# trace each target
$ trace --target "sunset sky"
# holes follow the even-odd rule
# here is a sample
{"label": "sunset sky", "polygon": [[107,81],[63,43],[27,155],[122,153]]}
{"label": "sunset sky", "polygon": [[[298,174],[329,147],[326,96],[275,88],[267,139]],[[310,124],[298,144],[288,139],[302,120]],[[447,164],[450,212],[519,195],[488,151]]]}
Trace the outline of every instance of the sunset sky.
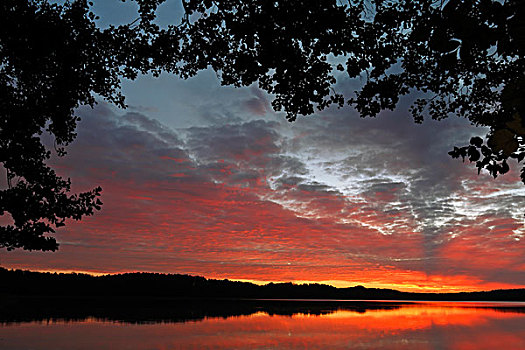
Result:
{"label": "sunset sky", "polygon": [[[187,274],[262,282],[285,281],[329,283],[338,286],[360,285],[408,290],[451,291],[525,287],[525,190],[514,162],[510,173],[494,180],[487,174],[478,175],[474,165],[452,158],[446,153],[456,146],[464,146],[472,135],[484,135],[487,130],[471,126],[468,121],[454,118],[439,122],[428,120],[421,125],[414,124],[407,110],[414,96],[405,97],[396,110],[363,120],[353,108],[330,109],[291,123],[270,108],[271,97],[255,86],[238,89],[220,86],[214,71],[205,71],[186,81],[164,74],[159,78],[144,76],[122,83],[129,107],[124,111],[101,101],[95,109],[81,108],[77,140],[69,148],[67,157],[51,160],[58,173],[71,178],[75,192],[102,186],[102,210],[80,222],[70,221],[55,234],[61,248],[56,252],[0,251],[0,266],[35,270],[110,273],[141,271]],[[133,18],[133,5],[114,0],[95,3],[95,12],[101,15],[100,26]],[[170,3],[161,9],[161,25],[181,14],[177,4]],[[336,87],[350,95],[360,84],[341,76]]]}

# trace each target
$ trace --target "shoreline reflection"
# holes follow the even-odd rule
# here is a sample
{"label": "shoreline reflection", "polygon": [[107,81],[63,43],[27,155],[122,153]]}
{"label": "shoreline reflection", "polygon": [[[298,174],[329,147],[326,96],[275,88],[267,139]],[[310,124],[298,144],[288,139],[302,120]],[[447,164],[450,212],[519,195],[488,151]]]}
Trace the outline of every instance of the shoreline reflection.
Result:
{"label": "shoreline reflection", "polygon": [[[221,307],[201,304],[202,310],[207,307],[215,308],[188,318],[154,317],[130,318],[139,314],[127,309],[128,315],[120,314],[114,318],[90,316],[76,319],[44,318],[14,322],[5,322],[0,325],[0,348],[7,350],[30,349],[40,350],[61,349],[231,349],[341,349],[494,349],[504,344],[509,349],[525,348],[525,309],[522,305],[490,304],[441,303],[353,302],[334,304],[324,302],[260,301],[241,302],[221,301]],[[217,311],[228,306],[237,308],[226,315],[218,316]],[[237,302],[246,307],[243,315]],[[198,306],[186,303],[187,309]]]}
{"label": "shoreline reflection", "polygon": [[38,322],[50,323],[55,322],[83,322],[87,320],[96,320],[96,322],[113,322],[135,324],[168,323],[179,323],[200,321],[216,318],[228,319],[226,318],[265,314],[269,316],[326,316],[374,313],[389,311],[398,311],[397,315],[429,313],[439,310],[446,310],[446,314],[454,313],[459,310],[469,310],[468,314],[478,314],[483,310],[489,310],[495,314],[500,313],[525,314],[525,302],[464,302],[408,301],[377,301],[331,300],[281,299],[221,300],[194,300],[117,298],[119,299],[76,298],[67,300],[32,298],[17,298],[0,304],[0,325],[8,325],[13,323]]}

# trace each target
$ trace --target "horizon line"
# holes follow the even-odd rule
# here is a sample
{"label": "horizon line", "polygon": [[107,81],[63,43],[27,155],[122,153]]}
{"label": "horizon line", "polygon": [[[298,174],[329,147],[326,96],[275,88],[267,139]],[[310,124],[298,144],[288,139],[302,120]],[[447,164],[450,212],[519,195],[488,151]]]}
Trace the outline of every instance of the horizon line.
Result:
{"label": "horizon line", "polygon": [[359,287],[363,287],[369,289],[376,289],[393,290],[405,293],[423,293],[438,294],[459,293],[488,292],[500,290],[518,290],[525,289],[525,286],[514,288],[480,289],[476,288],[467,289],[453,288],[439,288],[425,287],[410,285],[388,284],[376,283],[382,286],[369,286],[375,283],[362,283],[334,280],[311,281],[309,280],[290,280],[286,281],[268,280],[259,280],[232,278],[214,277],[208,277],[201,275],[196,275],[188,273],[173,273],[145,271],[100,272],[84,270],[64,269],[34,269],[10,268],[0,265],[0,268],[13,271],[17,270],[40,273],[73,274],[82,274],[95,277],[110,276],[129,274],[138,274],[142,273],[147,274],[172,275],[184,275],[194,277],[201,277],[210,280],[227,280],[233,282],[240,282],[251,283],[260,286],[264,286],[270,284],[284,284],[289,283],[297,285],[305,285],[312,284],[325,285],[339,289]]}

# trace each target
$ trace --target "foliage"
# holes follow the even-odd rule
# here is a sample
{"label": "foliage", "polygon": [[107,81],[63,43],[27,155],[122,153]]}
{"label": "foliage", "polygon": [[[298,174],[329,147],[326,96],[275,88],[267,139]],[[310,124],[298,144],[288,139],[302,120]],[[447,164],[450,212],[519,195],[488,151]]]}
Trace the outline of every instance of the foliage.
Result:
{"label": "foliage", "polygon": [[0,246],[9,250],[17,248],[32,250],[56,250],[58,246],[55,238],[45,235],[64,225],[67,218],[78,220],[100,209],[100,187],[78,194],[71,194],[71,180],[61,178],[46,163],[53,154],[44,143],[45,132],[54,136],[54,148],[58,157],[66,154],[65,148],[76,136],[75,129],[79,119],[75,114],[75,109],[81,105],[95,105],[95,93],[120,106],[124,106],[124,100],[119,91],[121,77],[134,79],[140,71],[144,73],[161,66],[160,60],[152,60],[152,55],[168,52],[167,56],[173,57],[171,45],[164,45],[156,51],[151,50],[156,41],[151,39],[154,32],[156,40],[162,40],[173,33],[161,30],[151,25],[152,13],[156,9],[153,1],[142,7],[140,23],[100,30],[94,25],[95,15],[90,12],[87,1],[68,2],[62,6],[50,4],[45,0],[35,1],[4,0],[0,5],[0,162],[6,170],[7,188],[0,190],[0,215],[10,214],[13,222],[0,227]]}
{"label": "foliage", "polygon": [[[449,152],[454,157],[463,157],[476,162],[479,169],[485,168],[495,177],[508,171],[508,157],[522,161],[525,155],[524,96],[525,70],[523,52],[525,45],[525,3],[521,0],[452,0],[446,1],[424,0],[402,0],[298,1],[187,0],[183,4],[188,15],[184,24],[183,76],[195,74],[198,70],[210,67],[217,71],[223,84],[241,86],[258,81],[259,87],[275,95],[273,108],[286,111],[288,120],[294,121],[298,114],[309,115],[334,103],[340,106],[345,102],[355,107],[362,116],[375,116],[385,109],[394,110],[401,96],[411,93],[419,95],[410,109],[415,121],[419,123],[427,116],[437,120],[453,115],[468,118],[474,125],[490,127],[485,146],[476,139],[475,143]],[[355,96],[344,97],[333,89],[338,71],[343,71],[351,78],[361,78],[365,82]],[[191,22],[189,14],[198,19]],[[525,169],[521,177],[525,184]]]}

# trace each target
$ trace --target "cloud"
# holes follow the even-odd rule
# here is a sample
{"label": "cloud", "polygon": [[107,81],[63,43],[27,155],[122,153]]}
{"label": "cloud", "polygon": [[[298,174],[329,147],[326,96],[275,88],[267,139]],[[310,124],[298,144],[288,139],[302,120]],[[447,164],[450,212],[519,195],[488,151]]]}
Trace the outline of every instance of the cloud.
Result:
{"label": "cloud", "polygon": [[117,111],[102,103],[95,110],[82,109],[77,141],[70,146],[68,157],[52,160],[60,173],[71,177],[76,191],[102,185],[104,206],[101,212],[78,223],[70,223],[56,235],[63,246],[57,254],[10,252],[4,261],[11,266],[114,272],[135,270],[200,274],[210,277],[274,280],[346,281],[374,286],[406,285],[436,288],[441,284],[451,289],[522,285],[525,265],[519,245],[523,237],[523,226],[518,217],[525,199],[525,192],[514,182],[507,180],[495,182],[483,175],[477,176],[471,166],[450,159],[446,153],[455,142],[462,142],[473,128],[460,121],[415,125],[407,116],[393,113],[374,119],[360,119],[351,109],[329,110],[313,118],[303,118],[292,124],[276,121],[266,109],[266,97],[253,87],[238,94],[235,105],[218,97],[198,106],[195,110],[206,123],[175,128],[167,126],[145,113],[155,113],[144,108],[126,112]]}
{"label": "cloud", "polygon": [[268,113],[272,113],[273,111],[271,107],[270,103],[266,95],[259,89],[252,86],[250,90],[253,94],[253,97],[247,99],[243,102],[244,107],[249,114],[257,116],[263,116]]}

